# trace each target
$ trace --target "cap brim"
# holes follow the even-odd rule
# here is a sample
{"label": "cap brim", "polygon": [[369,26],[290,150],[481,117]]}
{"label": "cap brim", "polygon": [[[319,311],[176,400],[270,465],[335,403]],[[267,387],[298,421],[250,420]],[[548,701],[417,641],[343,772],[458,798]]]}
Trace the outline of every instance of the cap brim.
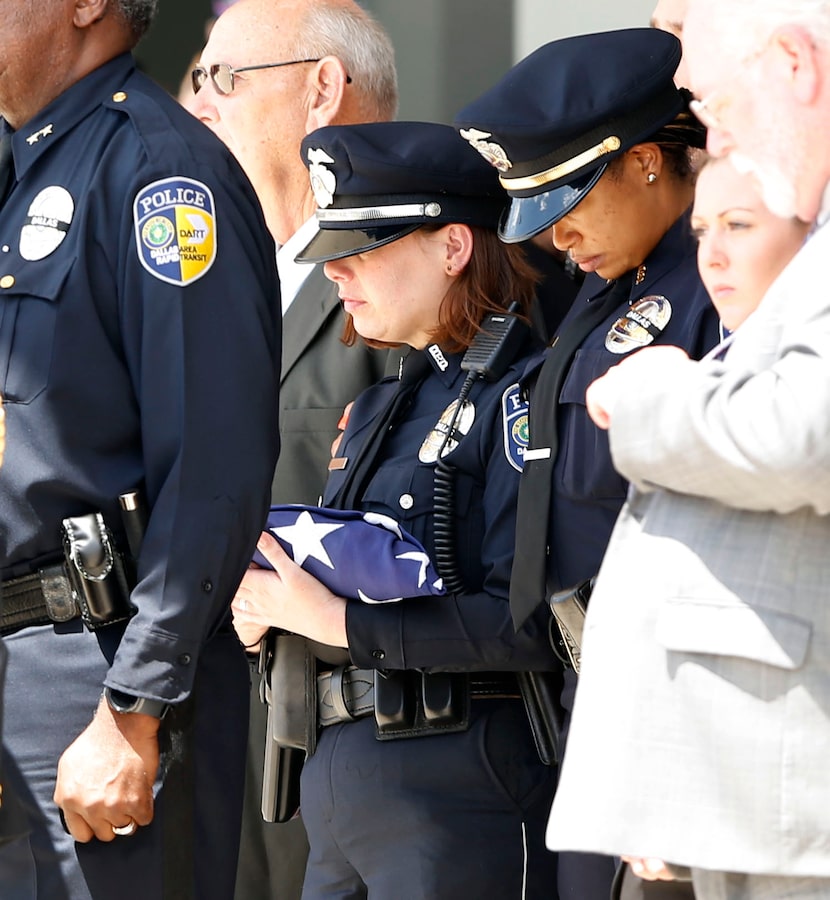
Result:
{"label": "cap brim", "polygon": [[344,258],[374,249],[392,242],[414,231],[421,226],[422,222],[412,224],[375,227],[369,227],[362,229],[321,229],[295,258],[297,263],[320,263]]}
{"label": "cap brim", "polygon": [[569,184],[561,184],[545,192],[526,197],[511,196],[511,202],[499,225],[499,238],[506,243],[516,243],[530,239],[558,221],[575,208],[595,185],[609,164],[605,163],[599,167],[580,177],[572,179]]}

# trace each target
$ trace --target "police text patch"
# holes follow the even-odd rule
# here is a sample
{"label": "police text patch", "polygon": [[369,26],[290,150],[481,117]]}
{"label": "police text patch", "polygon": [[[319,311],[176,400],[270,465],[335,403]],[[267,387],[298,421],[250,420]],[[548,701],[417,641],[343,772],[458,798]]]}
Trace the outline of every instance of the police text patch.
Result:
{"label": "police text patch", "polygon": [[529,443],[528,410],[528,402],[522,398],[518,384],[513,384],[505,390],[502,396],[502,413],[504,444],[504,449],[507,460],[514,468],[521,472],[524,466],[524,455]]}
{"label": "police text patch", "polygon": [[173,177],[151,183],[138,192],[134,204],[135,232],[139,258],[144,268],[159,279],[175,285],[184,286],[198,279],[209,270],[215,260],[217,243],[214,198],[209,188],[201,182],[184,177]]}

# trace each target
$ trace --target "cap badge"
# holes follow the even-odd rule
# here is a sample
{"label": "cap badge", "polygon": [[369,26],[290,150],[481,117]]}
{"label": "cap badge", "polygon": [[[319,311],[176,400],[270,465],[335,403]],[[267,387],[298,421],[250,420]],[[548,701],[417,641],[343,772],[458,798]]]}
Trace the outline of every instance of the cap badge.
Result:
{"label": "cap badge", "polygon": [[672,309],[669,300],[661,295],[649,295],[633,303],[624,316],[617,320],[608,332],[605,341],[606,349],[615,354],[624,354],[648,345],[661,335],[672,315]]}
{"label": "cap badge", "polygon": [[457,412],[458,400],[454,400],[444,411],[437,422],[429,432],[421,446],[418,456],[420,462],[427,464],[435,462],[441,457],[445,457],[457,447],[462,437],[470,431],[475,419],[475,406],[469,401],[465,401],[461,410]]}
{"label": "cap badge", "polygon": [[460,136],[468,141],[484,158],[488,162],[501,172],[505,172],[512,168],[512,163],[509,159],[505,150],[498,143],[484,140],[491,137],[491,133],[483,132],[476,129],[460,129]]}
{"label": "cap badge", "polygon": [[329,156],[324,150],[316,148],[309,148],[308,152],[309,166],[309,174],[311,186],[316,202],[320,208],[326,208],[332,204],[337,185],[336,177],[333,171],[326,167],[326,163],[334,163],[334,159]]}

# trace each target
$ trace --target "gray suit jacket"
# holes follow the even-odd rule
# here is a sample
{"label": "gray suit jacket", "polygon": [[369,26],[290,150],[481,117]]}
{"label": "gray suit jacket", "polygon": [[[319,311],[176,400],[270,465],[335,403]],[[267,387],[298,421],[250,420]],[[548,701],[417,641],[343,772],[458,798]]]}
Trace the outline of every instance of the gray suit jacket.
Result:
{"label": "gray suit jacket", "polygon": [[317,503],[327,477],[331,443],[337,434],[337,423],[346,404],[384,375],[388,352],[370,350],[360,343],[348,348],[340,341],[343,325],[343,317],[335,285],[324,277],[322,264],[313,269],[283,318],[283,349],[280,391],[280,420],[281,450],[272,485],[272,503]]}
{"label": "gray suit jacket", "polygon": [[830,293],[825,286],[830,227],[823,227],[809,240],[726,350],[669,377],[644,381],[640,395],[621,398],[612,419],[611,444],[615,464],[634,486],[610,542],[586,620],[582,669],[560,785],[548,830],[549,847],[657,857],[693,867],[749,873],[830,877]]}

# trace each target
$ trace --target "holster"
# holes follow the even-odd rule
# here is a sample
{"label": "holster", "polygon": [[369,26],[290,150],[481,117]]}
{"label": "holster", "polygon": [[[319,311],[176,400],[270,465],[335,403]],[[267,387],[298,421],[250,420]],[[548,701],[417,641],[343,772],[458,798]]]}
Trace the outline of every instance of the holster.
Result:
{"label": "holster", "polygon": [[128,619],[136,612],[136,607],[130,602],[130,591],[123,561],[115,546],[114,540],[100,513],[92,513],[80,516],[62,519],[61,528],[67,575],[84,622],[89,629],[93,630]]}
{"label": "holster", "polygon": [[263,669],[262,698],[267,706],[267,717],[261,810],[264,821],[285,822],[295,814],[299,805],[299,780],[304,760],[315,752],[317,736],[317,707],[316,662],[304,637],[272,629],[265,640],[261,665]]}
{"label": "holster", "polygon": [[587,608],[595,579],[591,578],[570,589],[553,594],[550,599],[550,607],[558,630],[559,646],[553,645],[560,658],[564,655],[563,662],[570,665],[578,675],[580,668],[582,639]]}

